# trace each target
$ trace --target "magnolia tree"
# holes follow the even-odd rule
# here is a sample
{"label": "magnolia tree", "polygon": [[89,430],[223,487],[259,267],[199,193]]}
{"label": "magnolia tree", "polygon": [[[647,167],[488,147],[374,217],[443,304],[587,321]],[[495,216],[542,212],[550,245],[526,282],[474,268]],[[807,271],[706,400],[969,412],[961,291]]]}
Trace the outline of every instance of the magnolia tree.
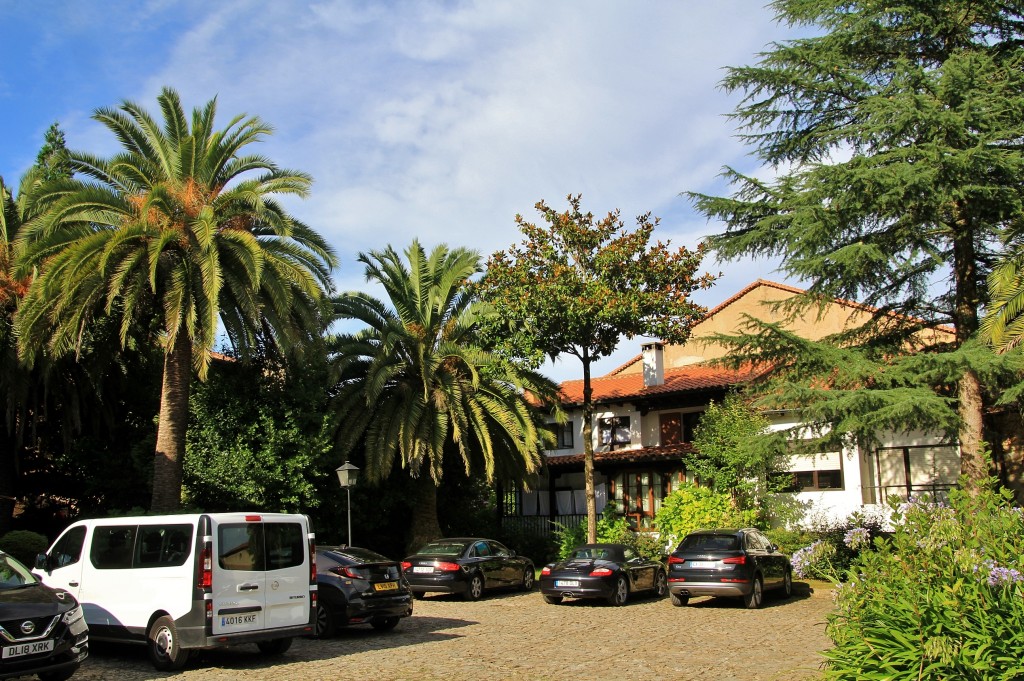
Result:
{"label": "magnolia tree", "polygon": [[705,249],[671,248],[669,242],[651,242],[660,220],[648,213],[637,217],[635,229],[627,230],[616,209],[600,219],[581,209],[581,195],[568,196],[569,209],[559,212],[540,201],[535,206],[545,223],[539,226],[517,215],[515,220],[525,238],[520,245],[492,254],[479,287],[484,299],[496,308],[500,341],[519,355],[531,356],[536,360],[568,354],[579,358],[583,372],[583,429],[588,541],[595,542],[597,519],[594,484],[593,415],[591,363],[612,353],[623,336],[650,335],[672,342],[685,342],[691,326],[706,310],[689,299],[693,290],[710,288],[715,277],[698,273]]}

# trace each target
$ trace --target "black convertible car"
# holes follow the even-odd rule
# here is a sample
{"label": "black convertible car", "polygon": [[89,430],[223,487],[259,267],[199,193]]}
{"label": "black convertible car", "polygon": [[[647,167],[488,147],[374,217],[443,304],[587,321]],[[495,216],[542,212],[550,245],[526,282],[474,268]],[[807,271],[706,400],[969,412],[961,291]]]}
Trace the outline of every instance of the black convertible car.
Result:
{"label": "black convertible car", "polygon": [[420,598],[427,592],[458,593],[468,600],[478,600],[486,589],[498,587],[515,587],[528,591],[534,587],[534,564],[529,558],[519,555],[495,540],[479,538],[448,538],[430,542],[402,562],[404,575],[416,597]]}
{"label": "black convertible car", "polygon": [[576,548],[568,559],[543,567],[540,580],[540,589],[547,603],[558,604],[565,598],[601,598],[613,605],[624,605],[632,593],[648,592],[662,598],[667,592],[667,584],[665,568],[660,562],[647,560],[640,556],[630,547],[618,544],[588,544]]}

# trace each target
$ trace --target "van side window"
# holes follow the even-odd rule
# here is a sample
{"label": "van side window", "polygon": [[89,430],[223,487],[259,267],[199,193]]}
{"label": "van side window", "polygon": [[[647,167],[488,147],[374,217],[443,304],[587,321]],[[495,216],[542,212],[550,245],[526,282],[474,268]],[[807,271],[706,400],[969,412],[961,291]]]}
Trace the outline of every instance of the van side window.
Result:
{"label": "van side window", "polygon": [[51,551],[50,556],[53,568],[59,568],[77,563],[81,556],[86,530],[85,526],[78,526],[65,533],[54,545]]}
{"label": "van side window", "polygon": [[179,566],[184,564],[190,552],[193,527],[189,524],[175,524],[177,525],[140,526],[136,549],[134,568]]}
{"label": "van side window", "polygon": [[250,571],[264,571],[263,530],[263,523],[231,523],[218,525],[218,561],[221,568],[227,570]]}
{"label": "van side window", "polygon": [[97,569],[124,569],[132,567],[132,563],[137,525],[129,526],[98,526],[94,530],[90,553],[90,560]]}
{"label": "van side window", "polygon": [[267,554],[267,570],[282,569],[302,565],[307,551],[307,546],[302,527],[299,523],[265,523]]}

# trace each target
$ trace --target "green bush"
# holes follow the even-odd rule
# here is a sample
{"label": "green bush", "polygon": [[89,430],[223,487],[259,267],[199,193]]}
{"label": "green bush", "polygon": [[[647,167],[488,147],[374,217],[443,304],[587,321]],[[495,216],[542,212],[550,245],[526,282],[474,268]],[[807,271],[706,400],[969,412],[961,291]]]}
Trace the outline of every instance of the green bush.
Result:
{"label": "green bush", "polygon": [[[630,546],[640,555],[651,560],[662,560],[664,554],[661,541],[651,533],[637,532],[631,529],[626,519],[618,514],[615,502],[609,502],[605,507],[601,516],[597,521],[596,538],[598,543],[615,543]],[[575,525],[556,524],[555,534],[558,545],[558,559],[566,559],[576,547],[587,543],[587,531],[586,522]]]}
{"label": "green bush", "polygon": [[716,492],[709,488],[686,483],[681,485],[663,500],[661,507],[655,516],[654,523],[661,535],[663,543],[674,547],[681,539],[694,530],[733,527],[745,527],[754,526],[757,520],[757,512],[753,510],[738,510],[729,494]]}
{"label": "green bush", "polygon": [[802,542],[806,545],[791,554],[796,577],[811,578],[841,582],[861,551],[870,549],[876,537],[887,537],[886,523],[882,516],[856,512],[840,522],[828,520],[815,524],[814,528],[803,533],[810,540]]}
{"label": "green bush", "polygon": [[974,495],[954,489],[948,505],[919,498],[895,508],[895,530],[888,539],[874,540],[873,550],[860,552],[836,594],[836,612],[829,617],[827,631],[835,646],[826,653],[825,679],[841,680],[868,679],[975,680],[1024,678],[1024,545],[1024,517],[1020,508],[1010,508],[1010,492],[982,492]]}
{"label": "green bush", "polygon": [[0,550],[9,554],[22,563],[29,567],[34,565],[36,555],[45,552],[49,545],[47,538],[43,535],[35,532],[23,530],[14,530],[0,537]]}

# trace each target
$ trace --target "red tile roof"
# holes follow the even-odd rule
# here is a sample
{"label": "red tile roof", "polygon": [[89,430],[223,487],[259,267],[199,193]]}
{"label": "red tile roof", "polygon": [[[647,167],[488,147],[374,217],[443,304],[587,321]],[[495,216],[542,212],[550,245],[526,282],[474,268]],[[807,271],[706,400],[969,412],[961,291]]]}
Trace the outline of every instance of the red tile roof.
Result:
{"label": "red tile roof", "polygon": [[[595,452],[595,464],[612,463],[630,463],[647,462],[679,459],[684,454],[696,451],[690,443],[680,444]],[[546,455],[546,461],[549,468],[574,467],[584,464],[584,454],[574,454],[572,455]]]}
{"label": "red tile roof", "polygon": [[[724,388],[749,380],[759,374],[753,368],[746,368],[738,370],[701,364],[695,364],[665,371],[663,384],[645,387],[642,372],[591,378],[592,396],[595,403],[646,397],[662,394],[716,388]],[[583,395],[583,379],[578,379],[561,383],[561,398],[564,405],[582,404]]]}

